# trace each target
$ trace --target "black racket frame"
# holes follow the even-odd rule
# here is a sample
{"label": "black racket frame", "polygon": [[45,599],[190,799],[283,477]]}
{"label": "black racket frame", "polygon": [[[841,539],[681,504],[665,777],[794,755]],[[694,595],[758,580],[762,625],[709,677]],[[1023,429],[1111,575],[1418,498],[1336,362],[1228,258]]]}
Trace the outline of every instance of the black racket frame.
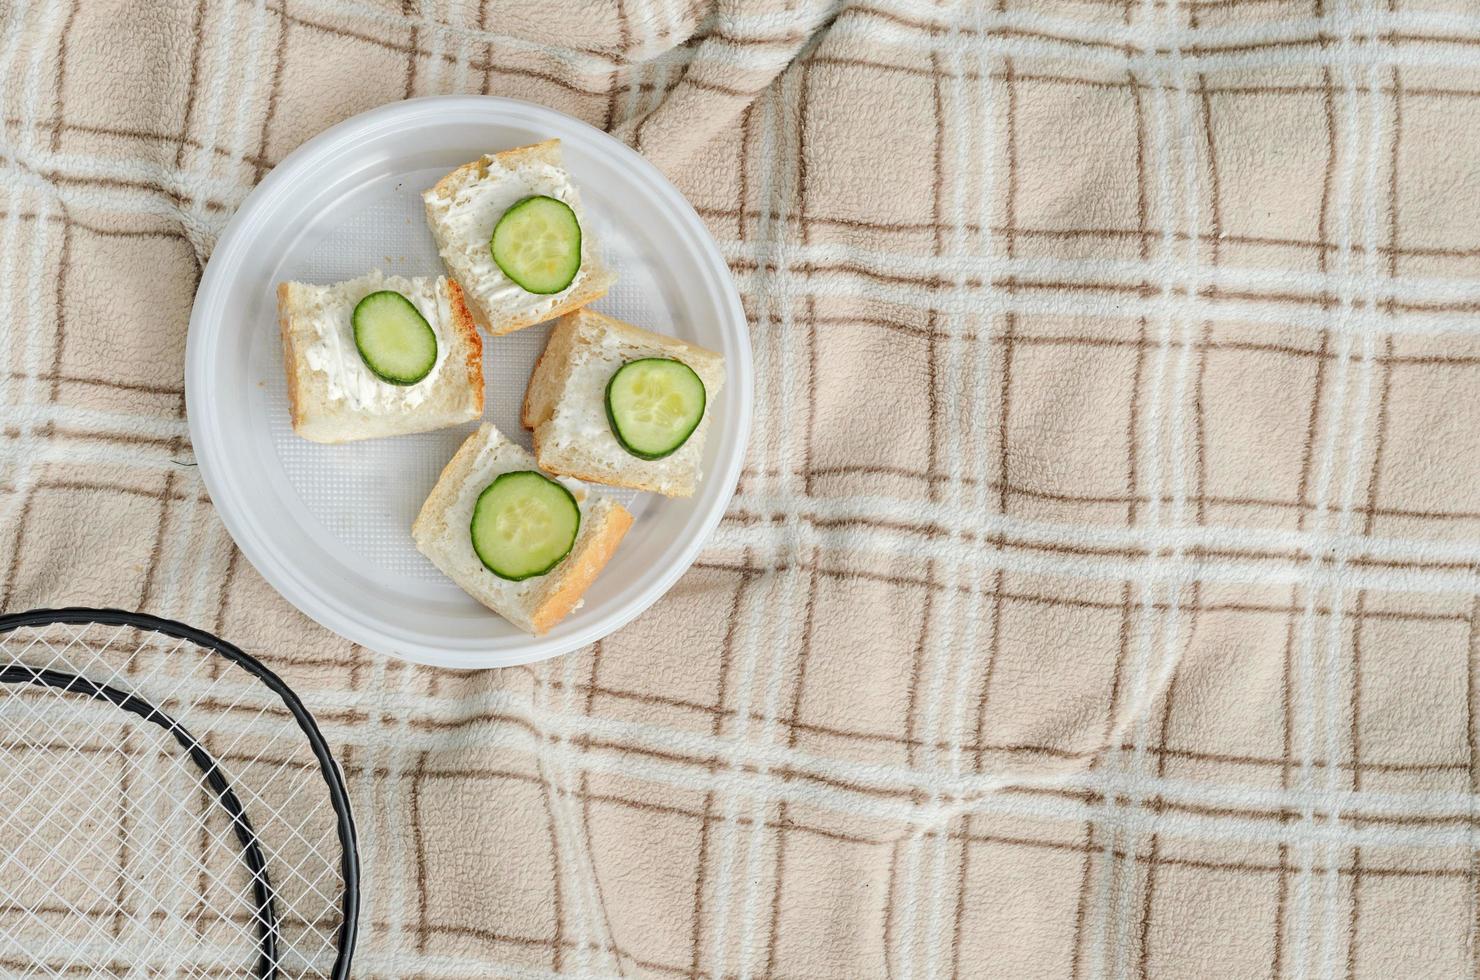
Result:
{"label": "black racket frame", "polygon": [[[111,609],[68,607],[0,615],[0,635],[22,628],[59,624],[131,627],[191,642],[227,659],[259,680],[279,697],[307,739],[327,786],[336,818],[344,886],[336,959],[330,974],[333,980],[347,980],[357,938],[360,897],[360,869],[356,831],[342,772],[313,717],[296,693],[271,669],[236,646],[195,627],[143,613]],[[254,914],[259,936],[258,976],[264,980],[277,979],[279,927],[267,868],[255,830],[220,765],[181,723],[143,698],[75,674],[11,663],[0,665],[0,683],[28,683],[55,688],[106,701],[168,731],[204,773],[218,801],[232,821],[233,830],[243,850],[243,859],[252,877]]]}

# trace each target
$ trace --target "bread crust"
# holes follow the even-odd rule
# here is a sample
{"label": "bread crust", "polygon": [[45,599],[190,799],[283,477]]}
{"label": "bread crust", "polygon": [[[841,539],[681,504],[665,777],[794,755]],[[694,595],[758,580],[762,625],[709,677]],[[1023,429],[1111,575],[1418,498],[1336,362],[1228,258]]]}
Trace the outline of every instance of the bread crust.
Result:
{"label": "bread crust", "polygon": [[553,399],[537,406],[536,398],[549,394],[553,398],[550,388],[558,383],[559,376],[566,370],[569,356],[574,344],[580,321],[576,313],[563,317],[555,323],[531,374],[521,408],[521,423],[524,428],[532,430],[548,419],[554,408]]}
{"label": "bread crust", "polygon": [[536,411],[532,403],[537,387],[542,387],[545,382],[544,374],[552,369],[551,344],[548,343],[538,356],[530,377],[521,405],[520,422],[524,429],[533,431],[542,420],[535,417]]}
{"label": "bread crust", "polygon": [[558,585],[531,613],[531,622],[537,635],[543,635],[570,612],[604,568],[633,522],[632,515],[618,503],[611,502],[602,525],[577,552],[567,557],[568,565]]}
{"label": "bread crust", "polygon": [[298,372],[299,360],[292,334],[292,311],[295,304],[293,294],[294,282],[281,282],[277,288],[277,294],[282,353],[286,380],[291,424],[295,432],[301,435],[304,424],[300,399],[300,380]]}
{"label": "bread crust", "polygon": [[485,400],[482,370],[482,338],[466,302],[462,289],[454,279],[446,279],[452,317],[452,328],[462,337],[466,347],[463,366],[474,394],[475,416],[482,416]]}
{"label": "bread crust", "polygon": [[[495,317],[495,311],[487,310],[475,295],[468,295],[467,302],[476,323],[491,336],[500,336],[550,320],[582,307],[604,296],[616,281],[615,273],[594,260],[579,290],[573,291],[550,310],[538,313],[528,312],[514,316]],[[559,139],[550,139],[535,144],[490,154],[456,168],[441,179],[423,196],[426,213],[440,252],[445,243],[437,236],[433,203],[454,195],[459,188],[486,175],[489,161],[496,160],[509,169],[532,161],[562,168],[563,160]]]}

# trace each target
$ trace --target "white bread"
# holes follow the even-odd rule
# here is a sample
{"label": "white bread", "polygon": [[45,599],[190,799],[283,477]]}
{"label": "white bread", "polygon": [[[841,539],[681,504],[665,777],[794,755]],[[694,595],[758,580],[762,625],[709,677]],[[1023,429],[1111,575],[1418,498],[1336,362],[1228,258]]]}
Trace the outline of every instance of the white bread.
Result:
{"label": "white bread", "polygon": [[[692,344],[648,331],[584,308],[563,318],[553,327],[547,345],[532,374],[523,405],[521,422],[532,431],[536,458],[543,470],[587,481],[654,492],[670,496],[691,496],[702,476],[703,447],[715,400],[725,380],[724,356]],[[704,383],[707,398],[704,417],[682,448],[659,460],[643,460],[627,452],[612,434],[605,407],[605,386],[623,363],[648,356],[678,359],[691,367]]]}
{"label": "white bread", "polygon": [[[420,432],[458,425],[480,418],[483,410],[482,341],[456,283],[444,278],[404,278],[372,272],[357,279],[326,286],[284,281],[277,289],[280,332],[292,424],[296,434],[315,442],[332,443]],[[381,290],[395,290],[410,299],[432,327],[438,343],[438,362],[429,376],[412,386],[396,386],[375,378],[359,357],[350,316],[363,296]]]}
{"label": "white bread", "polygon": [[[448,271],[462,286],[476,323],[492,335],[500,335],[540,323],[578,308],[603,296],[617,279],[614,273],[605,267],[576,190],[563,166],[559,140],[552,140],[483,157],[454,170],[423,194],[429,226]],[[572,283],[560,293],[542,296],[524,290],[507,277],[491,259],[490,240],[494,226],[506,210],[516,202],[531,195],[546,195],[562,200],[574,210],[582,232],[582,264]]]}
{"label": "white bread", "polygon": [[577,499],[581,512],[581,525],[571,553],[547,574],[517,582],[501,579],[484,566],[473,549],[470,530],[472,510],[479,494],[501,473],[535,468],[535,460],[527,451],[506,439],[493,425],[485,423],[467,439],[444,469],[413,525],[412,536],[417,548],[468,594],[521,629],[537,635],[545,633],[573,609],[610,558],[634,519],[623,506],[570,480],[561,480]]}

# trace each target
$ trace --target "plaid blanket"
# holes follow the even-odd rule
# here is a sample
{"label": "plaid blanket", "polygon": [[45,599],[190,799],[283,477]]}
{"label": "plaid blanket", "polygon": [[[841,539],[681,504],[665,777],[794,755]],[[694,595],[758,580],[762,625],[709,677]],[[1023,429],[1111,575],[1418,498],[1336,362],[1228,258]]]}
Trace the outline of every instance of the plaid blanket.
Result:
{"label": "plaid blanket", "polygon": [[[507,0],[6,0],[0,42],[4,102],[0,332],[0,608],[80,602],[145,609],[201,625],[262,655],[304,693],[345,762],[360,823],[367,882],[356,976],[925,977],[1472,976],[1477,969],[1477,673],[1480,633],[1480,17],[1460,0],[712,0]],[[693,570],[651,612],[590,650],[532,667],[465,675],[410,666],[354,647],[301,617],[238,556],[192,467],[181,392],[186,324],[201,265],[233,208],[275,162],[323,127],[392,99],[448,92],[489,92],[542,102],[612,130],[663,168],[710,224],[744,296],[757,360],[756,427],[734,504]]]}

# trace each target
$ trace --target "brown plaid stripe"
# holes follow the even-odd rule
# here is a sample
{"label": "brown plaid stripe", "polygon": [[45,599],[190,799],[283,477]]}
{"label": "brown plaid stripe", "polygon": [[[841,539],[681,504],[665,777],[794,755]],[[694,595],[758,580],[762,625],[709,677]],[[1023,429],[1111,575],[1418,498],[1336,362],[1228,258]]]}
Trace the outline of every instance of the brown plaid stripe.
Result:
{"label": "brown plaid stripe", "polygon": [[[4,26],[4,314],[19,327],[0,338],[0,605],[139,604],[216,630],[267,656],[309,697],[347,764],[369,869],[361,976],[632,975],[679,977],[1469,975],[1476,970],[1476,626],[1480,580],[1480,362],[1475,113],[1480,22],[1460,3],[1297,0],[701,3],[625,0],[572,9],[453,0],[216,0],[155,4],[13,4]],[[392,99],[447,92],[514,94],[613,129],[664,167],[710,224],[741,286],[758,361],[757,427],[735,502],[702,561],[655,610],[590,651],[534,667],[465,676],[385,661],[304,622],[239,559],[195,477],[182,418],[183,335],[199,266],[234,206],[275,161],[328,124]]]}

